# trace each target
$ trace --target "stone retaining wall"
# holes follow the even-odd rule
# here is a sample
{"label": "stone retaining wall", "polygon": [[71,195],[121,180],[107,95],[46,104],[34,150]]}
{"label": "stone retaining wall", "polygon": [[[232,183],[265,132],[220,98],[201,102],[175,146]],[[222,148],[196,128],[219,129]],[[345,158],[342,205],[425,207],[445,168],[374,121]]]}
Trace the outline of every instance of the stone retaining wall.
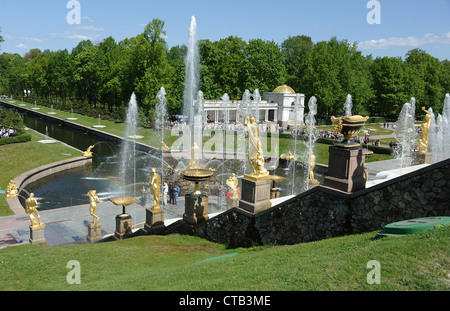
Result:
{"label": "stone retaining wall", "polygon": [[[440,216],[450,216],[450,159],[449,159],[352,194],[346,193],[322,186],[317,187],[267,210],[255,215],[250,214],[238,208],[234,208],[215,217],[194,229],[194,234],[214,242],[225,244],[234,247],[246,247],[254,245],[272,244],[281,244],[286,245],[320,240],[325,238],[381,230],[387,224],[397,221],[421,217]],[[177,232],[175,225],[166,232]]]}

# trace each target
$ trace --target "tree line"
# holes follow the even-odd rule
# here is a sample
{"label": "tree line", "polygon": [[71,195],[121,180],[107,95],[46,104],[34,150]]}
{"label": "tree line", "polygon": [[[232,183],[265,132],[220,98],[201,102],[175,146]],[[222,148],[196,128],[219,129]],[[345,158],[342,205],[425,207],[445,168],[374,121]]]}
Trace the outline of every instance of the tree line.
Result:
{"label": "tree line", "polygon": [[[201,81],[200,86],[206,99],[220,99],[225,92],[233,99],[239,99],[247,88],[251,91],[258,89],[260,93],[270,91],[282,84],[288,84],[298,93],[304,93],[307,100],[312,96],[317,97],[319,119],[341,114],[347,94],[352,94],[354,114],[364,114],[395,119],[404,103],[415,97],[418,106],[432,107],[434,111],[442,111],[445,93],[450,92],[450,60],[440,60],[419,49],[410,50],[404,58],[363,56],[357,48],[357,44],[335,38],[315,43],[307,36],[290,36],[280,45],[274,42],[260,39],[243,40],[235,35],[217,41],[199,40]],[[143,115],[151,116],[155,113],[156,95],[162,86],[166,89],[169,114],[180,114],[182,109],[185,70],[184,59],[187,49],[185,45],[169,48],[165,40],[164,20],[153,19],[140,35],[117,42],[111,36],[96,44],[88,40],[82,41],[71,51],[65,50],[54,51],[33,49],[24,55],[4,53],[0,55],[0,94],[12,95],[17,99],[24,97],[24,90],[32,91],[24,100],[84,114],[120,120],[125,120],[125,111],[132,92],[136,94]]]}

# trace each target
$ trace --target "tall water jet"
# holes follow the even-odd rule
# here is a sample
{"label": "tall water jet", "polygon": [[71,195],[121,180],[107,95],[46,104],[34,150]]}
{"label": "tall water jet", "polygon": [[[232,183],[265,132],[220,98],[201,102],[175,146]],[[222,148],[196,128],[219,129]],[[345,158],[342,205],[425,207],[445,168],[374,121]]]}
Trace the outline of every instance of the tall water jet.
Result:
{"label": "tall water jet", "polygon": [[246,89],[243,94],[241,103],[238,111],[241,119],[243,124],[246,116],[254,116],[252,115],[251,106],[251,94],[249,90],[247,89]]}
{"label": "tall water jet", "polygon": [[302,122],[301,117],[301,98],[300,94],[297,94],[294,103],[294,126],[293,130],[295,134],[294,136],[294,140],[293,157],[291,161],[293,170],[292,175],[291,191],[291,195],[294,195],[295,184],[296,166],[296,161],[295,161],[298,156],[297,151],[297,143],[299,132],[299,126]]}
{"label": "tall water jet", "polygon": [[[119,176],[123,182],[125,186],[136,183],[136,160],[135,143],[136,131],[139,117],[138,108],[136,97],[134,91],[129,102],[126,114],[126,126],[124,139],[122,143],[120,157],[120,169]],[[135,195],[135,188],[133,195]]]}
{"label": "tall water jet", "polygon": [[226,127],[229,123],[230,118],[229,117],[229,109],[230,99],[228,94],[226,92],[222,97],[222,107],[224,124],[224,128],[226,128]]}
{"label": "tall water jet", "polygon": [[204,110],[204,99],[202,91],[198,91],[197,98],[195,101],[196,106],[193,123],[193,136],[192,134],[193,143],[191,157],[191,161],[195,159],[196,167],[200,167],[201,162],[202,158],[203,142],[203,125],[206,120],[206,114]]}
{"label": "tall water jet", "polygon": [[344,116],[347,117],[352,116],[352,109],[353,105],[352,102],[352,97],[349,93],[346,98],[346,101],[344,105]]}
{"label": "tall water jet", "polygon": [[261,97],[258,89],[255,89],[253,95],[253,104],[251,108],[252,114],[252,115],[255,119],[256,122],[259,123],[259,107],[261,99]]}
{"label": "tall water jet", "polygon": [[183,101],[183,113],[188,119],[188,125],[192,127],[195,111],[194,103],[196,94],[199,89],[200,83],[200,60],[198,44],[197,37],[197,27],[196,20],[194,16],[192,16],[189,30],[189,34],[187,54],[185,60],[185,81]]}
{"label": "tall water jet", "polygon": [[[160,136],[160,141],[162,145],[165,143],[165,139],[164,135],[168,116],[167,109],[166,93],[164,87],[161,87],[156,97],[157,98],[156,111],[155,130]],[[164,163],[163,156],[161,153],[161,171],[162,185],[164,182]]]}
{"label": "tall water jet", "polygon": [[432,113],[432,120],[429,135],[429,141],[430,149],[432,156],[432,164],[446,159],[450,157],[450,94],[446,94],[444,101],[444,105],[442,113],[436,117]]}
{"label": "tall water jet", "polygon": [[305,157],[307,160],[307,170],[305,175],[306,183],[306,190],[308,190],[310,186],[310,182],[312,181],[310,177],[310,170],[313,170],[315,164],[314,145],[317,139],[315,134],[316,126],[315,128],[316,122],[315,116],[317,113],[317,100],[313,95],[308,102],[309,111],[305,118],[306,130],[307,138],[305,142],[306,148],[306,152]]}
{"label": "tall water jet", "polygon": [[399,144],[398,150],[397,148],[394,153],[396,159],[400,160],[400,168],[406,167],[411,165],[411,160],[413,149],[417,134],[414,124],[415,118],[415,98],[413,97],[409,103],[405,103],[403,106],[398,119],[395,130],[393,134]]}

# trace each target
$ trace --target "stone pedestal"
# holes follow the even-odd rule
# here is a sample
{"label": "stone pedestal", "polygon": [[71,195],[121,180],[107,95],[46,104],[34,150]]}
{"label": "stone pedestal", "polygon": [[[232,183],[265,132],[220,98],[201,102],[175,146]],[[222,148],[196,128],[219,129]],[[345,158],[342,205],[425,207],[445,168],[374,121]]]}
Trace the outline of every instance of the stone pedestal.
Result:
{"label": "stone pedestal", "polygon": [[146,222],[144,225],[144,229],[147,233],[152,234],[156,234],[162,231],[165,227],[165,214],[164,210],[158,209],[160,210],[155,210],[148,208],[146,210]]}
{"label": "stone pedestal", "polygon": [[270,176],[266,176],[257,178],[247,175],[244,175],[242,182],[241,200],[239,202],[239,207],[250,212],[251,213],[255,214],[265,210],[271,207],[270,197],[271,193],[272,183]]}
{"label": "stone pedestal", "polygon": [[202,194],[200,195],[189,194],[185,196],[185,212],[183,215],[183,219],[187,224],[192,225],[197,225],[202,223],[209,219],[208,212],[208,196]]}
{"label": "stone pedestal", "polygon": [[280,197],[280,189],[278,188],[272,188],[270,194],[270,199],[275,199]]}
{"label": "stone pedestal", "polygon": [[231,209],[235,207],[238,207],[239,205],[239,199],[233,199],[230,197],[227,202],[227,210]]}
{"label": "stone pedestal", "polygon": [[432,162],[432,153],[428,152],[424,153],[418,152],[416,152],[413,154],[412,165],[431,164]]}
{"label": "stone pedestal", "polygon": [[95,223],[95,225],[93,222],[89,223],[88,224],[88,234],[86,238],[86,239],[88,243],[92,243],[102,239],[101,229],[102,225],[100,222]]}
{"label": "stone pedestal", "polygon": [[45,229],[45,223],[43,226],[39,227],[34,227],[30,226],[30,237],[29,242],[32,244],[45,244],[46,242],[44,233]]}
{"label": "stone pedestal", "polygon": [[364,177],[365,150],[361,149],[347,149],[344,147],[337,147],[333,146],[329,148],[329,163],[327,176],[325,176],[324,182],[324,186],[350,193],[365,189],[366,185],[366,180]]}
{"label": "stone pedestal", "polygon": [[115,238],[118,239],[122,239],[132,234],[132,218],[130,215],[126,214],[116,215],[116,230],[114,234]]}

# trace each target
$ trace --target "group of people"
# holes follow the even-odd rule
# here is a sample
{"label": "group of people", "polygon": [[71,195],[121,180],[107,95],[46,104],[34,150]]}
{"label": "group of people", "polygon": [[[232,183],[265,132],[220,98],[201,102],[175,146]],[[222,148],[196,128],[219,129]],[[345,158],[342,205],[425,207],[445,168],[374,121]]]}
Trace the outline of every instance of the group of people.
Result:
{"label": "group of people", "polygon": [[1,124],[0,126],[1,129],[0,134],[0,139],[3,138],[12,137],[17,136],[17,132],[14,129],[10,128],[4,128]]}
{"label": "group of people", "polygon": [[163,203],[167,205],[167,196],[169,199],[169,204],[175,205],[175,207],[178,203],[178,197],[181,190],[180,186],[176,183],[170,182],[169,184],[165,183],[164,182],[163,189]]}
{"label": "group of people", "polygon": [[[165,181],[162,186],[162,190],[161,197],[163,205],[171,204],[177,206],[178,202],[178,197],[181,190],[180,186],[176,183],[170,182],[168,185]],[[145,186],[142,186],[143,202],[142,202],[145,206],[146,200],[147,190]]]}

